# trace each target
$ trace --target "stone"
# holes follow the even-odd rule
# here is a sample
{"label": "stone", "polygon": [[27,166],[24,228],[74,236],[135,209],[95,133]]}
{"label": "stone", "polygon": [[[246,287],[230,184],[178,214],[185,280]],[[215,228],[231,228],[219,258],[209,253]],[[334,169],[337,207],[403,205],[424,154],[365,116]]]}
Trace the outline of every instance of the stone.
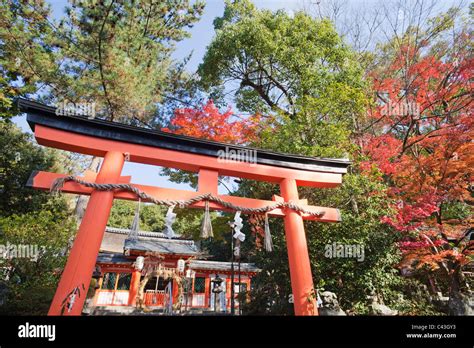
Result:
{"label": "stone", "polygon": [[449,315],[462,316],[466,315],[470,316],[474,315],[474,295],[468,296],[461,294],[457,294],[459,295],[450,297],[448,303],[448,307]]}
{"label": "stone", "polygon": [[383,304],[375,303],[374,302],[371,306],[372,312],[375,315],[390,316],[394,316],[398,315],[398,311],[396,310],[394,310]]}
{"label": "stone", "polygon": [[336,294],[332,292],[328,291],[324,291],[319,294],[321,298],[322,302],[322,306],[318,308],[319,314],[321,316],[346,316],[346,314],[341,308],[339,305]]}

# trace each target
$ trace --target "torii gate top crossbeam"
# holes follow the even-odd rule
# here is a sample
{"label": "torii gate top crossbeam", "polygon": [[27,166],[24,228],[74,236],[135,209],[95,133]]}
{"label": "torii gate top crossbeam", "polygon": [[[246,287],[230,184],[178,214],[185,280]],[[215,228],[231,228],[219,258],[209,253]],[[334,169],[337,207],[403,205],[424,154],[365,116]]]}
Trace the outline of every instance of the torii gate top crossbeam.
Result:
{"label": "torii gate top crossbeam", "polygon": [[[20,98],[18,103],[21,110],[27,113],[27,120],[35,134],[36,141],[42,145],[85,154],[103,157],[108,151],[117,151],[130,153],[130,161],[198,172],[204,168],[215,170],[221,175],[278,183],[285,179],[294,179],[299,186],[324,187],[336,187],[342,182],[342,174],[346,173],[350,162],[346,160],[318,158],[286,154],[205,140],[158,131],[124,125],[119,123],[77,116],[58,116],[53,107]],[[232,148],[236,154],[237,161],[219,161],[219,153]],[[256,163],[245,162],[246,158],[239,159],[239,151],[252,151]]]}

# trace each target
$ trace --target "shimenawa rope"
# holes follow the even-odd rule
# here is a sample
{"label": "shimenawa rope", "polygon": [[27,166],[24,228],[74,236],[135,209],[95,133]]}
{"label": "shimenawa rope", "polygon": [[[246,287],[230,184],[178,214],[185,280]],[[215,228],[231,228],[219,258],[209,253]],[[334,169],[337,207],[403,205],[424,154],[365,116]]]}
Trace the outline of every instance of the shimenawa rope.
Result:
{"label": "shimenawa rope", "polygon": [[274,204],[259,208],[251,208],[235,205],[224,200],[209,193],[205,194],[201,194],[187,200],[166,200],[155,198],[140,190],[136,187],[130,184],[116,184],[106,183],[102,184],[84,181],[72,176],[67,176],[56,179],[52,184],[50,190],[53,193],[58,193],[66,182],[72,181],[84,186],[101,191],[110,191],[119,190],[131,192],[133,193],[142,200],[146,200],[158,205],[173,206],[177,205],[182,208],[202,201],[215,203],[227,209],[252,214],[264,214],[276,209],[287,208],[297,212],[320,218],[325,214],[321,211],[311,211],[307,210],[293,202],[277,202]]}

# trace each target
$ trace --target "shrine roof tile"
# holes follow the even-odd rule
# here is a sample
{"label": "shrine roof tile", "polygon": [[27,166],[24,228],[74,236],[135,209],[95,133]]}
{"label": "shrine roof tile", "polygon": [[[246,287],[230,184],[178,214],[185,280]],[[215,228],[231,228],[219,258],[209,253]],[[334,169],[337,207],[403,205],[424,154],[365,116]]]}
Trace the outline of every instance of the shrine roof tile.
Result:
{"label": "shrine roof tile", "polygon": [[192,241],[186,240],[169,239],[165,238],[160,238],[138,237],[137,239],[131,238],[126,238],[124,245],[124,250],[127,251],[133,250],[138,251],[151,252],[155,252],[161,254],[190,255],[196,255],[200,254],[200,251],[196,244]]}

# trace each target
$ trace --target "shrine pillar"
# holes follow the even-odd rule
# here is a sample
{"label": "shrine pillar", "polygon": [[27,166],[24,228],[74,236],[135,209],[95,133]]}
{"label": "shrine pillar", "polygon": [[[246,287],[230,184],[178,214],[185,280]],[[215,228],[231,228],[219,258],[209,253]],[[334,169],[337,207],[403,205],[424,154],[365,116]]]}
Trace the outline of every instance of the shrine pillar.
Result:
{"label": "shrine pillar", "polygon": [[[312,275],[302,215],[295,211],[290,209],[285,209],[285,213],[284,222],[291,281],[293,295],[295,315],[318,315],[313,285]],[[297,203],[299,199],[297,185],[295,179],[283,179],[280,184],[281,195],[286,202],[292,201]]]}
{"label": "shrine pillar", "polygon": [[[100,191],[94,190],[91,194],[84,216],[81,223],[64,269],[57,289],[49,310],[48,315],[81,315],[82,310],[105,230],[114,199],[114,191]],[[123,167],[124,161],[124,156],[121,152],[111,151],[106,153],[99,173],[97,174],[96,183],[117,183]]]}
{"label": "shrine pillar", "polygon": [[179,293],[178,282],[174,279],[172,279],[172,301],[173,305],[177,305],[178,299],[179,301]]}
{"label": "shrine pillar", "polygon": [[210,278],[211,274],[210,273],[206,275],[205,282],[205,306],[207,309],[210,305],[210,296],[212,296],[212,292]]}
{"label": "shrine pillar", "polygon": [[137,270],[138,269],[133,269],[131,279],[129,292],[129,296],[128,305],[131,306],[135,306],[136,304],[136,299],[138,292],[140,284],[141,278],[141,271]]}

